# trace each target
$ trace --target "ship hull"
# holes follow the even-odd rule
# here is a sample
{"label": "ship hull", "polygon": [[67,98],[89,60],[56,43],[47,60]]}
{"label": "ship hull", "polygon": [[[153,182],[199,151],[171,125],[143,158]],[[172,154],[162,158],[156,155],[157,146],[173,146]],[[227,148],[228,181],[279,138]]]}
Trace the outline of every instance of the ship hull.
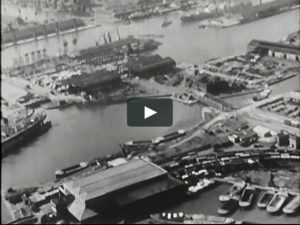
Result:
{"label": "ship hull", "polygon": [[20,147],[22,143],[23,144],[42,134],[42,133],[47,131],[51,126],[51,122],[44,122],[44,121],[46,117],[45,115],[44,117],[30,125],[29,127],[10,137],[5,140],[1,143],[2,147],[2,155],[5,155],[9,153],[9,149],[10,150]]}
{"label": "ship hull", "polygon": [[212,13],[202,13],[200,14],[194,14],[187,16],[182,16],[181,19],[182,22],[190,22],[201,21],[207,19],[212,18],[216,15]]}

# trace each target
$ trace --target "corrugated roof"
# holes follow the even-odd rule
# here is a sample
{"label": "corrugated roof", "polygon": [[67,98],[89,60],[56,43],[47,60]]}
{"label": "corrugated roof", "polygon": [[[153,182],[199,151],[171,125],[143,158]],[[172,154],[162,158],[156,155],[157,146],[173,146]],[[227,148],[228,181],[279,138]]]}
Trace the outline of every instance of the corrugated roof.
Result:
{"label": "corrugated roof", "polygon": [[91,199],[97,198],[129,186],[145,181],[158,177],[167,173],[166,171],[159,167],[151,163],[141,159],[135,159],[119,166],[111,168],[101,172],[79,179],[75,181],[65,182],[64,187],[68,190],[74,195],[79,198],[83,201],[87,201]]}
{"label": "corrugated roof", "polygon": [[89,74],[85,74],[72,76],[72,77],[62,81],[62,84],[65,85],[70,85],[81,88],[82,89],[99,86],[100,85],[106,84],[116,80],[120,79],[120,75],[116,72],[112,71],[108,71],[102,70],[101,71],[97,71]]}
{"label": "corrugated roof", "polygon": [[147,71],[158,68],[162,66],[167,66],[171,65],[175,66],[176,65],[175,61],[171,58],[170,57],[162,58],[161,56],[157,55],[153,55],[151,56],[144,56],[137,58],[139,59],[131,60],[132,61],[128,62],[128,66],[130,70],[141,72]]}
{"label": "corrugated roof", "polygon": [[267,41],[257,40],[253,39],[249,44],[251,46],[259,47],[263,48],[267,48],[274,51],[278,51],[286,53],[297,54],[295,55],[300,55],[300,48],[297,46],[285,43],[277,42],[271,42]]}

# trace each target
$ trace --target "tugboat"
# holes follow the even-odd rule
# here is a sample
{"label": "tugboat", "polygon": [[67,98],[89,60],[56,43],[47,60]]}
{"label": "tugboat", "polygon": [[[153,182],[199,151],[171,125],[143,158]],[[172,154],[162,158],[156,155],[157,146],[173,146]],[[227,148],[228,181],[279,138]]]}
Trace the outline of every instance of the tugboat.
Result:
{"label": "tugboat", "polygon": [[266,191],[262,196],[258,202],[257,205],[260,208],[266,208],[268,204],[269,204],[272,199],[274,195],[274,192],[272,191]]}
{"label": "tugboat", "polygon": [[205,179],[205,178],[201,180],[194,186],[190,186],[188,189],[188,193],[186,194],[190,195],[193,195],[210,187],[215,184],[215,181],[210,179]]}
{"label": "tugboat", "polygon": [[296,213],[300,208],[300,194],[299,194],[295,196],[294,197],[283,209],[283,212],[288,215],[292,215]]}
{"label": "tugboat", "polygon": [[250,207],[253,202],[254,198],[255,191],[255,187],[248,185],[243,191],[241,197],[239,201],[239,206],[244,208],[249,207]]}
{"label": "tugboat", "polygon": [[58,101],[53,101],[49,103],[44,105],[44,107],[43,105],[44,109],[49,109],[47,110],[54,109],[62,109],[72,105],[76,103],[72,101],[60,100],[56,100]]}
{"label": "tugboat", "polygon": [[265,88],[265,90],[264,90],[258,94],[259,95],[253,97],[254,102],[255,101],[258,101],[268,98],[272,91],[271,89]]}
{"label": "tugboat", "polygon": [[154,223],[165,224],[234,224],[235,220],[231,218],[214,216],[198,214],[190,215],[182,213],[183,212],[177,213],[164,213],[166,212],[159,214],[153,214],[150,216],[152,220]]}
{"label": "tugboat", "polygon": [[224,202],[229,201],[233,196],[240,195],[243,190],[246,186],[246,183],[244,182],[240,182],[242,183],[237,183],[233,185],[227,193],[219,196],[219,201]]}
{"label": "tugboat", "polygon": [[270,213],[276,213],[280,211],[283,206],[283,205],[288,197],[288,194],[285,192],[280,192],[275,194],[270,202],[267,207],[267,211]]}
{"label": "tugboat", "polygon": [[217,213],[223,216],[228,215],[232,213],[238,208],[239,204],[239,198],[240,197],[236,196],[232,198],[228,201],[227,201],[221,205],[222,206],[218,209]]}
{"label": "tugboat", "polygon": [[166,27],[172,24],[172,21],[170,20],[165,20],[161,25],[162,27]]}
{"label": "tugboat", "polygon": [[206,26],[203,24],[199,24],[198,28],[199,26],[199,29],[204,29]]}
{"label": "tugboat", "polygon": [[56,177],[58,178],[62,178],[70,175],[80,171],[88,167],[89,165],[89,163],[87,162],[82,162],[80,163],[75,165],[64,169],[57,170],[55,173]]}

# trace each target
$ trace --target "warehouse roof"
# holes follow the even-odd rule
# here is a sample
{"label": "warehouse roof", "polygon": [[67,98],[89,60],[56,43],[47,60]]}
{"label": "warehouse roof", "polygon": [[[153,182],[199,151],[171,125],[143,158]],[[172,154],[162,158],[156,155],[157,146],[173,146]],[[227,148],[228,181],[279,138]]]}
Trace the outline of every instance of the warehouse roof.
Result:
{"label": "warehouse roof", "polygon": [[119,166],[114,167],[86,177],[77,180],[64,183],[64,188],[66,189],[82,201],[86,201],[100,197],[101,197],[110,193],[130,186],[136,184],[158,177],[162,175],[167,174],[167,172],[161,168],[151,163],[141,159],[137,159],[128,162]]}
{"label": "warehouse roof", "polygon": [[163,66],[174,66],[176,65],[175,61],[171,58],[170,57],[162,58],[161,56],[157,55],[154,55],[150,56],[142,56],[137,59],[134,59],[128,62],[128,69],[136,71],[141,72],[159,68]]}
{"label": "warehouse roof", "polygon": [[289,44],[285,43],[277,42],[271,42],[267,41],[257,40],[254,39],[247,45],[252,46],[259,48],[266,48],[275,51],[279,51],[281,52],[293,54],[300,55],[300,48],[294,45]]}
{"label": "warehouse roof", "polygon": [[120,79],[120,75],[117,72],[113,71],[100,70],[92,73],[79,75],[75,75],[67,79],[62,81],[63,86],[64,85],[69,85],[77,87],[83,89],[94,87],[101,85],[107,84],[113,81]]}

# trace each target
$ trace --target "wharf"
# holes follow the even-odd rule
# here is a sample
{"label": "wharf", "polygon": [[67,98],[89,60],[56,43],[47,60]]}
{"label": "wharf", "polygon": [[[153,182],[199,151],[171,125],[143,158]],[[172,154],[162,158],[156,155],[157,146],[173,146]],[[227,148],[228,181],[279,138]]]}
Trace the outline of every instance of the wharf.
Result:
{"label": "wharf", "polygon": [[[292,195],[296,195],[300,194],[300,192],[295,190],[282,189],[266,186],[259,185],[255,184],[251,184],[251,186],[257,189],[267,191],[275,191],[273,192],[285,191]],[[240,182],[241,181],[230,177],[222,178],[216,177],[212,179],[218,182],[232,184],[232,185],[236,184]]]}

